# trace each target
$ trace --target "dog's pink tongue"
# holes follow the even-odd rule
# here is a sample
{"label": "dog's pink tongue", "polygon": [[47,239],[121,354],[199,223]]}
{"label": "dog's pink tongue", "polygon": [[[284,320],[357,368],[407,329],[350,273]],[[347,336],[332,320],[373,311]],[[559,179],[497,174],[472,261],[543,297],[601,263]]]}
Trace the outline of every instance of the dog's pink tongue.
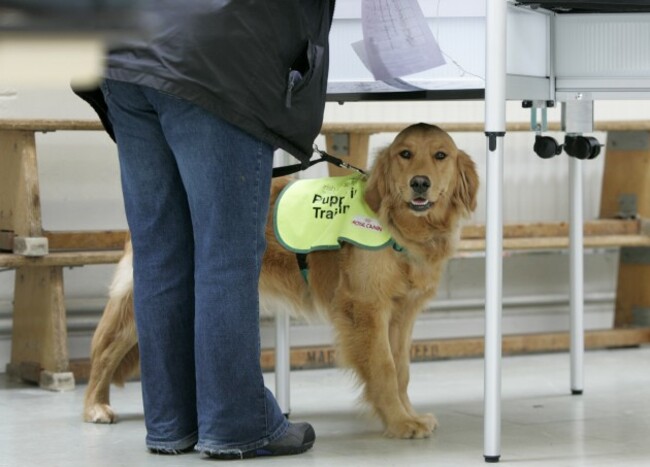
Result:
{"label": "dog's pink tongue", "polygon": [[412,200],[412,204],[417,205],[424,205],[428,203],[428,202],[426,199],[422,198],[416,198]]}

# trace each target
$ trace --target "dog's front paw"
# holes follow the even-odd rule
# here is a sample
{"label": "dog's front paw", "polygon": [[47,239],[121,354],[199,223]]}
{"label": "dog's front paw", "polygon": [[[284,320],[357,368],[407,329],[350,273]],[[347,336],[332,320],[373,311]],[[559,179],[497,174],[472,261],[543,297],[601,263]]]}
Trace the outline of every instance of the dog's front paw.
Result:
{"label": "dog's front paw", "polygon": [[426,414],[417,415],[416,418],[417,419],[426,426],[428,427],[430,433],[431,432],[432,432],[437,428],[438,424],[436,417],[431,413],[424,413]]}
{"label": "dog's front paw", "polygon": [[116,416],[110,405],[106,404],[95,404],[85,409],[84,415],[84,421],[90,423],[100,423],[107,424],[114,423],[116,419]]}
{"label": "dog's front paw", "polygon": [[397,422],[389,424],[386,428],[385,435],[392,438],[413,439],[420,439],[429,437],[437,426],[437,421],[433,414],[423,414]]}

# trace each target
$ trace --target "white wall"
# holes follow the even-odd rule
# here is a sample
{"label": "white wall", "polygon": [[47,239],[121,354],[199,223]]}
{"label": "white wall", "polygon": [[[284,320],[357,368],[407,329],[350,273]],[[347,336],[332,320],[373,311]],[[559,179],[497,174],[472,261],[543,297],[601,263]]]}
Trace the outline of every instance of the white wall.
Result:
{"label": "white wall", "polygon": [[[114,144],[102,132],[58,132],[37,136],[44,227],[53,230],[126,228],[119,183],[119,173]],[[566,298],[568,294],[568,258],[563,254],[513,256],[505,259],[504,296],[507,316],[513,317],[506,325],[506,331],[537,331],[566,327]],[[567,164],[566,156],[548,161],[539,160],[532,152],[533,133],[508,134],[506,139],[505,190],[505,222],[564,221],[568,219]],[[482,333],[483,259],[479,257],[453,260],[441,287],[437,310],[422,328],[429,336],[474,335]],[[435,122],[477,122],[483,119],[483,102],[427,102],[391,103],[373,103],[327,104],[325,122]],[[112,270],[112,266],[90,266],[65,271],[66,299],[71,329],[71,352],[74,357],[88,356],[89,337],[101,311]],[[94,118],[93,111],[67,89],[9,89],[0,87],[0,118],[77,119]],[[592,312],[586,323],[593,327],[609,326],[610,321],[617,260],[615,251],[602,254],[587,254],[586,261],[588,303],[587,310]],[[9,358],[9,332],[13,286],[13,271],[0,271],[0,372]],[[634,102],[597,102],[595,108],[596,120],[650,119],[650,108]],[[585,206],[587,219],[597,217],[603,156],[585,164]],[[480,134],[460,134],[453,134],[459,145],[472,155],[484,177],[484,137]],[[516,103],[508,103],[508,121],[527,121],[530,115]],[[307,339],[311,342],[330,339],[326,327],[315,336],[306,331],[299,333],[294,342]],[[371,153],[390,141],[392,135],[378,135],[371,138]],[[485,222],[485,207],[482,196],[473,222]],[[325,169],[317,166],[308,173],[312,176],[323,174]],[[265,326],[263,338],[266,345],[273,339]],[[559,120],[559,110],[552,110],[548,120]],[[596,134],[603,142],[605,135]]]}

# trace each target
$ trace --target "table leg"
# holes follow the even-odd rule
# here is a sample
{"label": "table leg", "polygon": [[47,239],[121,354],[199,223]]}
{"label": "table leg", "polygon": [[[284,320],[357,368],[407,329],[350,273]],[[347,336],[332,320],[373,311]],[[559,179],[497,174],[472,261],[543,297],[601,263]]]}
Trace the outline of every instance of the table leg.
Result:
{"label": "table leg", "polygon": [[500,458],[501,414],[501,352],[502,334],[501,330],[502,310],[503,213],[503,145],[505,133],[506,109],[506,60],[507,4],[501,0],[488,0],[486,7],[486,75],[485,98],[485,133],[487,137],[487,176],[486,241],[485,365],[484,410],[484,458],[486,462],[498,462]]}
{"label": "table leg", "polygon": [[571,389],[572,394],[583,394],[584,340],[584,278],[583,255],[583,188],[582,161],[574,157],[569,157],[570,199],[570,311],[570,321]]}

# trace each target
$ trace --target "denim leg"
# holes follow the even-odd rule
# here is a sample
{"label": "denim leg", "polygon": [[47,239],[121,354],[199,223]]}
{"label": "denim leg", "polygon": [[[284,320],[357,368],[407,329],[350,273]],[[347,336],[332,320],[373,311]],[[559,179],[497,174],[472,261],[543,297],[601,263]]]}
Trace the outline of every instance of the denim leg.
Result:
{"label": "denim leg", "polygon": [[259,307],[258,287],[262,256],[266,247],[264,233],[268,209],[272,166],[272,148],[202,109],[170,96],[149,90],[161,118],[161,125],[176,157],[180,173],[187,190],[195,241],[195,348],[199,429],[198,450],[213,452],[248,450],[260,447],[284,433],[287,425],[274,397],[264,386],[260,364]]}
{"label": "denim leg", "polygon": [[187,198],[173,154],[167,143],[154,110],[139,86],[110,81],[103,88],[117,137],[125,208],[134,250],[134,304],[141,359],[141,377],[148,447],[163,450],[185,449],[194,445],[198,438],[196,402],[194,347],[194,244]]}
{"label": "denim leg", "polygon": [[246,451],[262,446],[282,435],[288,426],[274,397],[264,386],[260,364],[258,281],[262,258],[265,248],[264,231],[268,207],[272,160],[272,148],[202,109],[185,101],[148,88],[139,88],[153,108],[166,142],[171,150],[183,186],[182,197],[188,207],[190,220],[186,217],[179,218],[192,229],[194,253],[194,352],[196,375],[196,395],[195,410],[198,415],[198,450],[210,452]]}

